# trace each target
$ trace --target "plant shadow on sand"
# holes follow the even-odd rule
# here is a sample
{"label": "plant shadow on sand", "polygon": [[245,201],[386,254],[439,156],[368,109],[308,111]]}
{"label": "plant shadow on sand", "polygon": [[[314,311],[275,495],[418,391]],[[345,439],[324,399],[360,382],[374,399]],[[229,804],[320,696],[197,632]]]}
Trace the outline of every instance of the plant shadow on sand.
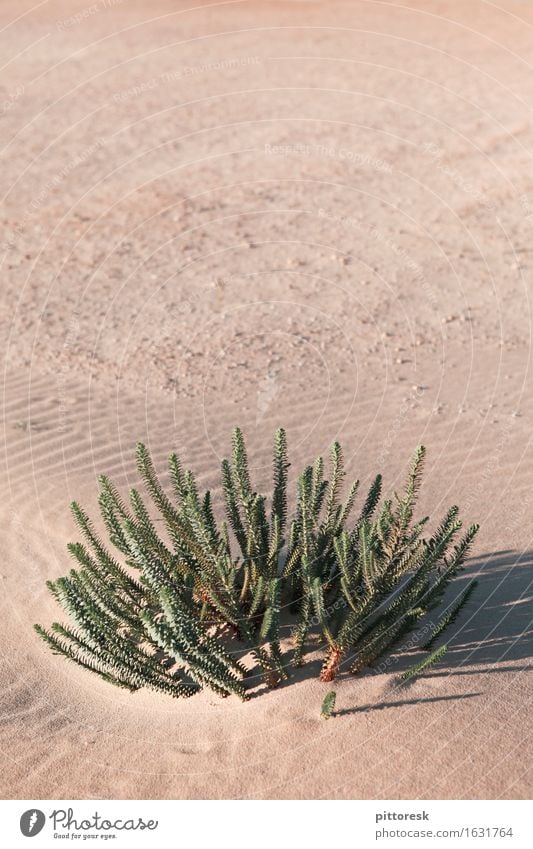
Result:
{"label": "plant shadow on sand", "polygon": [[[479,581],[474,594],[445,638],[441,638],[440,643],[447,642],[448,650],[439,666],[418,678],[454,675],[479,674],[506,671],[526,671],[533,668],[532,663],[505,665],[518,660],[530,660],[533,656],[533,618],[531,612],[531,602],[533,598],[533,552],[501,551],[468,559],[464,573],[454,581],[447,594],[448,599],[451,603],[474,577]],[[382,671],[403,673],[422,654],[416,650],[391,656],[388,668]]]}
{"label": "plant shadow on sand", "polygon": [[[533,656],[533,619],[532,614],[533,588],[533,552],[500,551],[489,555],[470,559],[467,564],[465,579],[457,581],[457,590],[462,589],[466,580],[478,576],[478,584],[472,602],[466,607],[447,641],[449,646],[444,662],[450,669],[431,673],[435,675],[454,675],[510,671],[525,671],[533,669],[533,664],[506,666],[506,663],[522,660],[529,661]],[[490,668],[473,670],[463,669],[464,666],[479,666],[487,663]]]}
{"label": "plant shadow on sand", "polygon": [[[533,656],[533,618],[531,614],[533,597],[533,551],[521,552],[507,550],[468,559],[463,576],[455,580],[448,593],[448,599],[451,603],[474,577],[479,581],[472,600],[467,604],[444,642],[448,643],[448,651],[437,667],[416,677],[410,682],[398,683],[397,677],[425,655],[414,646],[411,650],[400,651],[356,676],[341,670],[337,681],[362,679],[382,674],[395,675],[395,680],[384,695],[390,699],[337,710],[333,714],[338,717],[371,711],[417,704],[470,699],[482,695],[482,691],[450,695],[407,697],[415,684],[425,679],[498,673],[520,673],[533,670],[533,663],[529,662]],[[280,689],[319,675],[321,661],[317,659],[308,662],[293,674],[289,680],[280,684]],[[265,694],[262,689],[253,693],[255,697]],[[348,658],[345,665],[346,671],[352,658]]]}
{"label": "plant shadow on sand", "polygon": [[338,717],[351,715],[390,708],[407,706],[411,705],[464,700],[474,698],[483,694],[480,692],[473,692],[464,694],[407,699],[369,704],[339,710],[334,712],[334,716]]}

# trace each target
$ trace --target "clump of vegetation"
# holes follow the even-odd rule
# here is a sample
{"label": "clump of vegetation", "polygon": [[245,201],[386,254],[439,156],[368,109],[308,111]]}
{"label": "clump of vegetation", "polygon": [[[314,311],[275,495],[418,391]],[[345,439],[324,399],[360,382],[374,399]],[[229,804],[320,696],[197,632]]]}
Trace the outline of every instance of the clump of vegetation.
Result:
{"label": "clump of vegetation", "polygon": [[[413,519],[425,453],[421,446],[414,454],[404,493],[381,502],[382,476],[376,476],[356,518],[352,518],[359,486],[356,480],[341,500],[345,474],[342,450],[337,441],[331,447],[329,476],[326,480],[321,456],[298,476],[295,504],[289,518],[287,498],[288,462],[286,434],[282,428],[275,433],[273,460],[273,491],[270,500],[253,489],[242,430],[234,429],[232,459],[222,461],[221,474],[226,518],[215,517],[210,491],[201,493],[194,475],[174,453],[169,460],[171,491],[164,490],[145,445],[137,445],[137,468],[150,500],[132,488],[127,502],[106,476],[100,477],[100,510],[111,548],[103,540],[77,502],[71,507],[84,541],[67,546],[77,565],[67,576],[48,582],[48,587],[71,620],[70,624],[53,623],[49,631],[37,624],[35,628],[51,649],[116,685],[133,691],[145,687],[176,697],[188,697],[206,686],[222,696],[234,695],[245,701],[258,682],[272,688],[287,679],[292,665],[302,665],[320,640],[324,650],[320,680],[330,682],[342,671],[360,672],[388,652],[431,611],[442,605],[445,590],[462,566],[478,527],[473,524],[461,538],[457,506],[451,507],[432,534],[423,537],[427,519]],[[430,643],[443,633],[473,590],[472,584],[433,629]],[[163,521],[164,534],[156,528],[156,518]]]}

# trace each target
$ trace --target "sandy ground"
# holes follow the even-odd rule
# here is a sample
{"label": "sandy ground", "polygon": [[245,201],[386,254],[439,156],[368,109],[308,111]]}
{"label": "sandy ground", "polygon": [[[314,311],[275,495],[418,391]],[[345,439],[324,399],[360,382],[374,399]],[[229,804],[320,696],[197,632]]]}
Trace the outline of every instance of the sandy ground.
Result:
{"label": "sandy ground", "polygon": [[[533,8],[528,2],[338,2],[125,2],[4,2],[0,8],[0,98],[3,405],[1,611],[1,793],[8,798],[523,798],[531,795],[533,453],[531,371]],[[202,483],[216,487],[218,463],[235,423],[245,428],[258,481],[267,486],[272,429],[286,426],[295,467],[341,439],[353,473],[366,481],[380,469],[390,489],[398,485],[414,445],[424,441],[430,454],[422,510],[440,513],[452,502],[483,526],[466,574],[479,574],[479,591],[455,628],[450,651],[439,666],[399,693],[393,683],[406,658],[393,658],[387,669],[339,681],[335,720],[318,719],[326,684],[303,679],[242,704],[204,694],[183,704],[145,693],[126,695],[48,653],[30,627],[58,616],[43,583],[70,568],[64,545],[75,535],[67,504],[74,496],[95,513],[97,473],[108,472],[124,488],[134,483],[133,444],[147,439],[159,464],[172,449],[198,470]]]}

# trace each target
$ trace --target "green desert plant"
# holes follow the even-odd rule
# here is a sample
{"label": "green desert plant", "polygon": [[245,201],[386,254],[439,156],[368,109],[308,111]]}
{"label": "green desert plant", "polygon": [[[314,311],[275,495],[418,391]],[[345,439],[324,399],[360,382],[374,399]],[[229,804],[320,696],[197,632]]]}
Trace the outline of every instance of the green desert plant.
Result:
{"label": "green desert plant", "polygon": [[455,601],[445,612],[439,621],[433,627],[429,638],[421,648],[428,651],[434,644],[438,638],[448,627],[451,623],[455,621],[458,615],[472,594],[478,582],[474,580],[468,583],[467,587],[463,590]]}
{"label": "green desert plant", "polygon": [[439,661],[444,656],[448,648],[447,644],[435,649],[435,650],[424,659],[409,668],[399,676],[399,681],[404,682],[409,681],[428,669]]}
{"label": "green desert plant", "polygon": [[[106,476],[100,477],[99,506],[110,548],[77,503],[71,509],[84,541],[68,545],[77,568],[47,585],[72,622],[68,625],[53,623],[49,631],[36,624],[36,630],[52,649],[116,685],[133,691],[145,687],[177,697],[188,697],[206,686],[222,696],[235,695],[244,701],[258,681],[272,687],[287,679],[291,665],[301,665],[321,639],[325,650],[320,678],[331,682],[341,670],[361,671],[387,652],[428,613],[442,604],[445,589],[461,568],[478,527],[474,525],[461,538],[457,507],[452,507],[430,536],[422,536],[427,519],[413,520],[425,453],[422,447],[415,452],[404,493],[381,503],[381,475],[375,478],[356,518],[351,519],[360,483],[354,482],[341,500],[345,474],[342,450],[336,441],[330,449],[330,473],[326,480],[321,456],[298,477],[294,512],[287,508],[288,458],[285,430],[276,431],[273,455],[273,491],[270,500],[252,488],[245,442],[240,428],[233,430],[232,459],[223,461],[221,472],[225,518],[216,517],[210,492],[201,493],[194,475],[174,453],[169,459],[170,491],[164,490],[145,445],[137,445],[137,469],[149,498],[132,488],[127,502]],[[432,630],[431,642],[443,633],[467,599],[466,590]],[[156,520],[162,520],[164,531],[156,529]]]}
{"label": "green desert plant", "polygon": [[326,694],[322,703],[321,712],[321,717],[324,719],[329,719],[332,715],[335,707],[336,699],[336,691],[331,691]]}

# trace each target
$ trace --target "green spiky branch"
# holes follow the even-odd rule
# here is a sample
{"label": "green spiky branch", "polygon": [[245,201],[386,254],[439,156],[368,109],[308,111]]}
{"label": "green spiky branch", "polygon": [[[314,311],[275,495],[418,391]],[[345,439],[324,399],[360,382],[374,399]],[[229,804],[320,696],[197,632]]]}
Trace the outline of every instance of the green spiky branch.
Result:
{"label": "green spiky branch", "polygon": [[409,681],[436,664],[446,653],[448,646],[446,645],[442,645],[421,661],[408,669],[399,676],[399,681],[402,682]]}
{"label": "green spiky branch", "polygon": [[330,718],[333,714],[335,706],[336,700],[336,695],[335,691],[329,691],[324,698],[321,708],[321,717],[326,720]]}
{"label": "green spiky branch", "polygon": [[[295,510],[289,518],[287,495],[289,465],[285,430],[275,433],[273,456],[273,490],[270,502],[252,488],[244,436],[238,427],[233,433],[231,458],[223,461],[221,472],[225,519],[216,518],[210,492],[201,493],[195,477],[173,453],[168,461],[172,492],[164,490],[146,446],[137,445],[137,468],[149,501],[133,488],[126,501],[107,477],[100,477],[99,508],[111,550],[76,502],[71,509],[84,541],[68,545],[77,568],[47,585],[73,624],[35,628],[52,650],[114,684],[133,691],[145,687],[177,697],[187,697],[206,687],[223,696],[234,695],[245,701],[251,688],[261,681],[272,688],[288,677],[290,664],[301,665],[319,637],[326,649],[320,679],[331,682],[342,668],[357,673],[388,652],[432,610],[442,606],[445,589],[461,569],[478,527],[473,524],[461,538],[457,507],[451,508],[431,536],[422,537],[427,519],[413,520],[425,455],[423,447],[416,450],[403,493],[381,503],[382,476],[376,476],[356,518],[352,518],[360,483],[356,480],[341,499],[346,474],[342,449],[336,441],[331,447],[328,479],[321,456],[298,477]],[[455,619],[474,589],[471,583],[432,628],[428,649]],[[164,536],[156,528],[155,519],[163,520]],[[289,628],[292,636],[282,640],[283,628]]]}

